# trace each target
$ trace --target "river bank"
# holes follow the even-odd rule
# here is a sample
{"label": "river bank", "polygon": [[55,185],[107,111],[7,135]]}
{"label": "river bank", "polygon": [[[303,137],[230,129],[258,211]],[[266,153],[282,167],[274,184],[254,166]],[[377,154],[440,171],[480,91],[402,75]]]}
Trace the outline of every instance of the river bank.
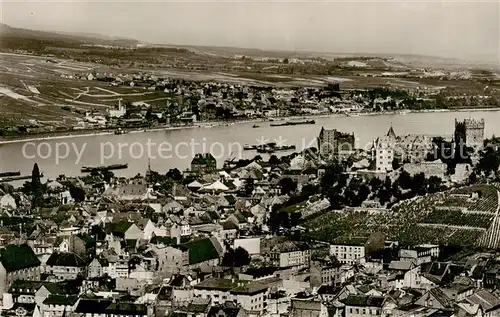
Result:
{"label": "river bank", "polygon": [[[420,111],[420,113],[406,113],[364,114],[348,116],[344,115],[322,115],[314,118],[316,124],[272,127],[269,121],[244,120],[248,123],[235,124],[221,123],[219,127],[211,123],[203,123],[207,128],[200,127],[187,129],[176,127],[169,127],[175,131],[140,133],[131,132],[123,135],[102,135],[50,140],[39,141],[25,147],[27,143],[21,142],[0,145],[0,171],[19,171],[23,174],[29,174],[35,161],[48,179],[55,179],[59,175],[78,176],[83,166],[98,166],[114,164],[129,164],[127,169],[117,171],[116,175],[122,177],[132,177],[145,171],[150,163],[152,169],[161,173],[167,173],[169,169],[174,168],[181,170],[189,169],[191,161],[196,154],[210,152],[216,158],[218,166],[223,166],[225,159],[251,159],[256,155],[256,151],[244,151],[244,145],[262,142],[278,142],[288,145],[296,145],[296,152],[312,146],[317,146],[317,139],[322,127],[355,134],[356,148],[363,149],[371,146],[376,138],[386,134],[391,125],[397,135],[419,134],[431,136],[452,136],[455,128],[455,120],[463,120],[467,118],[485,119],[484,137],[489,138],[494,135],[500,135],[500,111],[467,112],[439,111]],[[285,151],[275,153],[279,157],[291,153]],[[260,127],[253,128],[254,123]],[[269,154],[261,154],[264,158]]]}
{"label": "river bank", "polygon": [[[208,128],[228,126],[236,124],[259,124],[277,121],[323,118],[369,116],[403,115],[413,113],[431,113],[454,112],[469,112],[490,111],[495,112],[500,111],[500,108],[475,108],[473,109],[435,109],[413,110],[398,110],[392,111],[370,112],[337,113],[319,114],[313,114],[298,116],[286,116],[267,118],[251,118],[243,120],[225,121],[210,121],[198,122],[191,125],[171,125],[152,128],[128,129],[122,129],[125,134],[130,134],[152,132],[182,130],[187,129]],[[5,144],[51,140],[95,136],[111,135],[115,134],[115,129],[88,129],[84,130],[78,130],[58,131],[36,134],[22,135],[8,138],[0,137],[0,145]]]}

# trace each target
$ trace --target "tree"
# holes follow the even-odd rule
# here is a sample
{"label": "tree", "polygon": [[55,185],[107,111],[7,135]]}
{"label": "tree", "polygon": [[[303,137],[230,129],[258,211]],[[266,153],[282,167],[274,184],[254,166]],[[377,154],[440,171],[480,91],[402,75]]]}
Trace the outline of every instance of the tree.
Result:
{"label": "tree", "polygon": [[148,109],[146,111],[145,115],[145,119],[149,122],[153,120],[152,109],[152,107],[148,107]]}
{"label": "tree", "polygon": [[114,177],[114,173],[112,171],[108,170],[103,170],[105,171],[102,171],[103,180],[108,183],[110,183],[111,179]]}
{"label": "tree", "polygon": [[387,176],[383,184],[377,194],[377,198],[378,198],[381,205],[385,205],[387,203],[391,201],[392,195],[392,183],[390,177]]}
{"label": "tree", "polygon": [[338,210],[343,208],[345,203],[345,198],[342,194],[341,189],[340,191],[338,187],[331,186],[326,193],[326,195],[328,198],[331,205],[332,209]]}
{"label": "tree", "polygon": [[379,191],[377,196],[381,205],[385,205],[386,203],[390,202],[392,195],[390,190],[384,187]]}
{"label": "tree", "polygon": [[420,173],[416,175],[413,178],[411,189],[412,192],[419,195],[424,195],[426,194],[427,186],[427,180],[424,173]]}
{"label": "tree", "polygon": [[345,170],[343,166],[342,165],[338,163],[334,163],[326,168],[325,172],[321,180],[321,188],[323,192],[327,192],[329,189],[331,187],[339,182],[341,182],[341,178]]}
{"label": "tree", "polygon": [[251,197],[254,190],[255,186],[255,182],[253,178],[247,178],[246,180],[245,178],[244,193],[246,197]]}
{"label": "tree", "polygon": [[239,247],[235,249],[228,249],[226,253],[225,253],[223,257],[222,264],[223,266],[234,267],[239,267],[250,264],[251,259],[249,253],[244,249],[241,247]]}
{"label": "tree", "polygon": [[262,156],[258,155],[256,155],[253,159],[254,162],[257,162],[262,161]]}
{"label": "tree", "polygon": [[468,178],[469,184],[475,184],[477,180],[477,176],[475,172],[472,172],[469,176],[469,180]]}
{"label": "tree", "polygon": [[382,185],[382,181],[377,177],[375,177],[370,180],[369,184],[372,192],[377,192]]}
{"label": "tree", "polygon": [[43,187],[41,183],[39,167],[38,166],[35,162],[32,172],[31,190],[33,198],[32,202],[32,206],[34,207],[38,207],[42,204],[43,200]]}
{"label": "tree", "polygon": [[279,165],[281,162],[279,158],[275,155],[271,155],[269,159],[268,163],[273,166]]}
{"label": "tree", "polygon": [[434,193],[439,192],[442,188],[442,179],[439,177],[435,176],[431,176],[427,181],[427,185],[428,187],[427,191],[430,193]]}
{"label": "tree", "polygon": [[282,178],[279,182],[279,184],[281,188],[281,194],[285,195],[295,191],[297,188],[297,183],[290,178],[288,177],[284,177],[286,178]]}
{"label": "tree", "polygon": [[407,171],[403,170],[400,174],[398,180],[399,184],[402,189],[410,189],[412,185],[412,180],[413,180],[411,176]]}
{"label": "tree", "polygon": [[392,169],[395,170],[399,169],[400,165],[399,160],[396,158],[394,158],[392,162]]}
{"label": "tree", "polygon": [[319,190],[317,186],[312,184],[307,184],[302,187],[301,194],[304,197],[309,197],[314,195],[318,193]]}
{"label": "tree", "polygon": [[289,213],[290,221],[290,227],[292,228],[298,226],[300,221],[301,215],[301,213],[299,212],[291,212],[293,213]]}
{"label": "tree", "polygon": [[[292,219],[291,221],[290,213],[285,211],[280,211],[280,209],[284,206],[282,205],[274,205],[271,211],[268,223],[270,230],[274,233],[278,233],[280,229],[280,228],[289,229],[292,227]],[[293,219],[293,221],[298,221],[298,219]]]}
{"label": "tree", "polygon": [[82,188],[74,186],[71,186],[69,190],[71,196],[75,201],[76,202],[83,202],[85,199],[85,192]]}
{"label": "tree", "polygon": [[179,169],[175,168],[173,169],[169,169],[169,170],[166,175],[169,178],[175,181],[179,181],[183,179],[183,177],[182,173]]}
{"label": "tree", "polygon": [[500,164],[500,158],[499,153],[491,148],[487,148],[486,150],[481,152],[480,160],[479,161],[477,165],[477,170],[480,172],[484,173],[484,175],[488,177],[492,174],[494,174],[495,175],[498,171]]}
{"label": "tree", "polygon": [[103,230],[102,226],[98,225],[95,225],[91,227],[91,229],[90,234],[97,240],[104,240],[106,235],[105,231]]}

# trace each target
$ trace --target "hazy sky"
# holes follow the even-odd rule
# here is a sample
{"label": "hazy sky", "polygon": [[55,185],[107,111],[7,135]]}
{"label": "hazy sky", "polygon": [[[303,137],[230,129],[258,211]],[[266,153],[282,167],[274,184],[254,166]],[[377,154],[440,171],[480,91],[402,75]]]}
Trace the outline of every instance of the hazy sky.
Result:
{"label": "hazy sky", "polygon": [[57,1],[0,0],[2,23],[17,27],[68,32],[85,32],[133,38],[153,43],[228,46],[268,49],[297,50],[308,50],[347,53],[411,53],[500,62],[500,1],[370,1],[264,1],[219,1],[172,1],[160,0],[152,2],[124,0],[79,1],[75,0]]}

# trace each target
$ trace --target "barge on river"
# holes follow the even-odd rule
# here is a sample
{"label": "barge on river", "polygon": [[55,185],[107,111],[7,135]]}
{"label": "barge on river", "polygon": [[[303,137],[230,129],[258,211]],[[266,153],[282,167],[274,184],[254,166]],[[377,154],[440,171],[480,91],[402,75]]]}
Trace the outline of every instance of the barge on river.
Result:
{"label": "barge on river", "polygon": [[95,171],[115,170],[124,169],[128,168],[128,164],[113,164],[113,165],[94,167],[87,167],[85,166],[81,168],[81,172],[84,173],[89,173]]}
{"label": "barge on river", "polygon": [[270,124],[271,127],[288,126],[300,125],[309,124],[314,124],[316,123],[315,120],[307,120],[303,121],[289,121],[282,123],[274,123]]}

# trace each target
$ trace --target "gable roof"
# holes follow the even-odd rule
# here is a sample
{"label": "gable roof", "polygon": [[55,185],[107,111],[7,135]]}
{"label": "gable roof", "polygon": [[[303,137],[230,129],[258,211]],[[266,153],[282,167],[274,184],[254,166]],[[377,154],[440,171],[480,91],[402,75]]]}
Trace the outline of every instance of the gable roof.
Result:
{"label": "gable roof", "polygon": [[391,270],[397,270],[406,271],[410,270],[415,266],[413,262],[414,261],[391,261],[389,268]]}
{"label": "gable roof", "polygon": [[43,303],[46,305],[58,305],[71,306],[75,304],[78,300],[78,296],[58,295],[48,295],[50,296],[46,298]]}
{"label": "gable roof", "polygon": [[134,315],[138,316],[143,315],[143,316],[147,315],[147,310],[146,306],[142,304],[128,303],[113,303],[110,305],[105,309],[106,313],[110,314],[121,315]]}
{"label": "gable roof", "polygon": [[240,308],[232,307],[218,307],[212,306],[214,307],[211,307],[207,314],[207,317],[235,317],[239,314],[240,310]]}
{"label": "gable roof", "polygon": [[222,223],[222,226],[224,230],[237,230],[238,228],[236,224],[234,224],[234,222],[230,220],[226,220],[226,221]]}
{"label": "gable roof", "polygon": [[384,297],[373,296],[357,295],[349,295],[347,298],[342,301],[345,305],[353,306],[372,307],[382,307],[384,301]]}
{"label": "gable roof", "polygon": [[500,308],[500,299],[495,296],[489,292],[485,290],[479,290],[472,295],[466,298],[466,301],[472,304],[477,304],[482,308],[483,308],[485,312],[489,312],[491,310],[498,308]]}
{"label": "gable roof", "polygon": [[23,269],[39,266],[41,263],[31,248],[26,244],[21,245],[9,245],[4,249],[0,250],[0,261],[3,266],[7,272],[11,272]]}
{"label": "gable roof", "polygon": [[106,224],[106,231],[115,235],[122,236],[126,233],[125,232],[134,224],[132,222],[124,221],[120,221],[115,223],[110,223]]}
{"label": "gable roof", "polygon": [[33,295],[43,286],[52,294],[60,294],[64,292],[61,289],[57,284],[50,282],[41,281],[19,280],[15,280],[9,290],[9,293],[16,294],[29,294]]}
{"label": "gable roof", "polygon": [[234,205],[236,202],[236,198],[232,195],[225,195],[224,197],[229,204]]}
{"label": "gable roof", "polygon": [[219,253],[210,238],[203,239],[191,241],[180,246],[186,247],[189,251],[189,264],[195,264],[203,262],[210,260],[219,258]]}
{"label": "gable roof", "polygon": [[112,304],[112,300],[97,300],[81,299],[78,304],[75,310],[76,313],[89,314],[105,314],[106,312],[106,308]]}
{"label": "gable roof", "polygon": [[199,182],[195,180],[195,181],[192,182],[187,185],[188,188],[200,188],[204,186]]}
{"label": "gable roof", "polygon": [[443,307],[449,309],[453,308],[454,302],[438,287],[432,289],[428,292],[430,297],[431,296],[437,300]]}
{"label": "gable roof", "polygon": [[46,265],[51,266],[60,266],[77,267],[81,267],[85,266],[85,262],[79,255],[72,253],[53,253],[48,259],[46,263]]}

